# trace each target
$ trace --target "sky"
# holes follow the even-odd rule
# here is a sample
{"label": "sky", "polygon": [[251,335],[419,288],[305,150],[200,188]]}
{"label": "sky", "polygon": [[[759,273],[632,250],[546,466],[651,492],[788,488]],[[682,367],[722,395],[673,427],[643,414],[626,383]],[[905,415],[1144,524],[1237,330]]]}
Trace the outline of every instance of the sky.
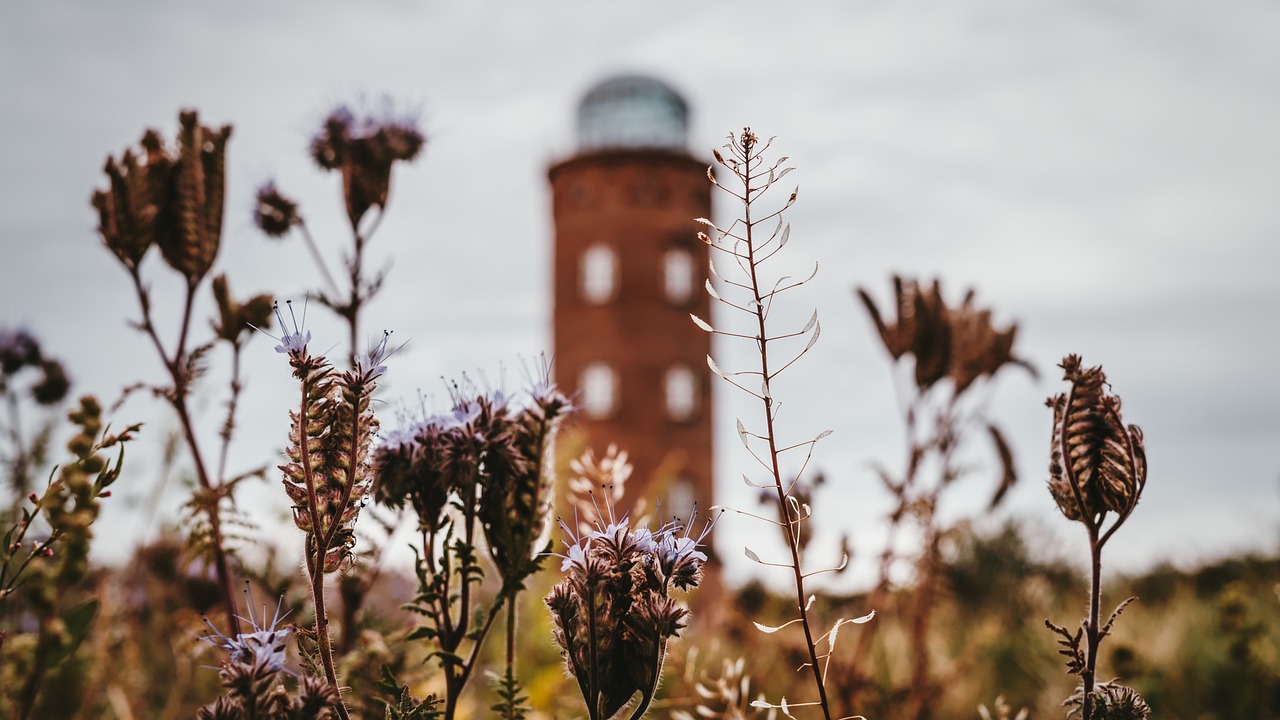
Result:
{"label": "sky", "polygon": [[[1044,487],[1051,420],[1042,400],[1065,388],[1054,365],[1068,352],[1105,367],[1127,417],[1145,429],[1151,477],[1142,504],[1107,550],[1113,567],[1133,571],[1164,561],[1187,565],[1244,550],[1274,551],[1280,538],[1280,323],[1280,205],[1280,6],[1251,0],[1226,5],[1160,0],[1047,4],[1006,0],[815,2],[788,7],[756,2],[543,3],[337,2],[51,2],[9,7],[0,25],[0,326],[28,325],[68,366],[78,390],[114,399],[123,385],[154,377],[160,367],[144,338],[126,325],[138,315],[127,277],[101,245],[87,199],[104,182],[101,165],[153,126],[172,138],[179,108],[198,108],[206,124],[233,123],[221,268],[237,292],[299,297],[320,281],[301,244],[265,240],[251,223],[252,192],[270,178],[297,198],[331,260],[345,239],[336,176],[318,173],[306,157],[307,138],[336,103],[377,105],[384,96],[419,117],[429,139],[419,162],[397,168],[389,211],[369,251],[374,263],[391,263],[387,289],[368,309],[367,322],[411,341],[393,362],[384,394],[389,406],[439,391],[439,377],[506,365],[509,384],[518,385],[520,360],[550,347],[550,212],[546,168],[574,152],[574,107],[591,84],[623,71],[657,75],[681,92],[691,105],[690,151],[706,159],[730,131],[749,125],[791,159],[801,191],[785,262],[798,269],[818,260],[821,272],[778,316],[802,321],[817,307],[824,333],[802,369],[775,386],[797,438],[832,429],[814,459],[829,479],[814,510],[823,541],[851,532],[856,552],[851,586],[864,582],[885,529],[879,519],[888,502],[869,468],[875,461],[900,470],[903,448],[891,368],[852,290],[860,285],[887,302],[892,273],[940,279],[953,302],[972,286],[1000,324],[1018,322],[1018,353],[1040,367],[1039,379],[1011,370],[991,386],[990,414],[1008,433],[1022,478],[1000,515],[1021,518],[1063,555],[1083,556],[1083,531],[1058,516]],[[138,478],[106,509],[101,557],[111,561],[176,517],[182,489],[172,486],[157,500],[158,442],[172,422],[156,404],[137,396],[118,411],[119,421],[147,420],[147,445],[129,458]],[[231,466],[243,469],[272,460],[282,444],[293,384],[284,361],[264,338],[246,350],[248,389]],[[748,507],[754,502],[738,478],[749,466],[733,427],[754,409],[721,387],[715,399],[721,502]],[[975,509],[989,494],[992,459],[978,452],[973,475],[943,508],[950,518]],[[718,531],[721,554],[734,579],[755,572],[735,547],[761,530],[734,516]],[[245,495],[268,526],[283,517],[288,504],[273,477]],[[223,398],[216,373],[197,397],[205,432],[215,434]],[[319,345],[343,343],[339,326],[317,308],[308,319]],[[748,363],[750,350],[723,342],[715,348],[722,367]],[[151,258],[156,296],[176,298],[175,287]]]}

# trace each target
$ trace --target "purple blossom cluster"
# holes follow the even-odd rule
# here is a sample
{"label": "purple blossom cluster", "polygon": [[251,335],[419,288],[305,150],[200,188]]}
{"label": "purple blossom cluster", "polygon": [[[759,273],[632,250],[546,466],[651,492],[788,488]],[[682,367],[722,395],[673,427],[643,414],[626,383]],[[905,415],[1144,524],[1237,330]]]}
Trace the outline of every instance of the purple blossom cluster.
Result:
{"label": "purple blossom cluster", "polygon": [[573,409],[571,403],[546,376],[532,385],[524,401],[501,391],[483,393],[454,388],[452,408],[444,413],[430,416],[413,425],[386,435],[375,453],[377,501],[393,507],[413,506],[422,529],[433,534],[442,527],[451,498],[467,520],[478,519],[494,563],[506,582],[519,582],[537,567],[540,538],[546,534],[549,507],[551,446],[560,421]]}
{"label": "purple blossom cluster", "polygon": [[673,590],[687,591],[699,585],[707,555],[699,549],[714,523],[709,521],[697,537],[690,534],[691,523],[668,522],[656,531],[645,528],[632,529],[626,518],[613,521],[579,537],[562,521],[566,550],[560,567],[565,576],[545,599],[555,622],[555,635],[570,674],[577,680],[592,720],[614,717],[638,692],[640,696],[634,717],[641,716],[652,700],[660,678],[668,644],[685,627],[689,611],[672,596]]}

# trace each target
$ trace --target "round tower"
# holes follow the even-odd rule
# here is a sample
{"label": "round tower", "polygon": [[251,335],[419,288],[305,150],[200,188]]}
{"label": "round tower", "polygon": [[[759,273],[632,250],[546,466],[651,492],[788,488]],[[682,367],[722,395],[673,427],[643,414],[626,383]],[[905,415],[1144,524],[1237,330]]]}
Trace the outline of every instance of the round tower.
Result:
{"label": "round tower", "polygon": [[711,197],[706,163],[687,152],[688,106],[678,93],[660,80],[635,75],[610,78],[589,89],[577,109],[577,153],[549,168],[554,220],[554,368],[557,384],[575,396],[580,408],[576,425],[584,442],[600,456],[612,442],[628,452],[634,471],[623,500],[623,510],[645,497],[649,510],[660,499],[664,515],[686,517],[695,499],[703,512],[712,502],[711,380],[706,361],[711,337],[691,323],[690,312],[707,319],[710,301],[703,288],[708,270],[708,247],[697,239],[697,217],[711,217]]}

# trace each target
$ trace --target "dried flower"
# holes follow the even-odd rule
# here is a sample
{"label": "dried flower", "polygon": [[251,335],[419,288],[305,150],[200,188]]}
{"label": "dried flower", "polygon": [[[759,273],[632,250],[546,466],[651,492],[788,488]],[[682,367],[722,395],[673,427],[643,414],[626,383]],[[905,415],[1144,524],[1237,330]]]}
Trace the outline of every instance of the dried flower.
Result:
{"label": "dried flower", "polygon": [[244,333],[254,328],[264,328],[268,326],[275,304],[271,295],[259,294],[239,304],[231,297],[225,273],[214,277],[211,285],[218,310],[218,318],[211,323],[215,333],[219,338],[238,346]]}
{"label": "dried flower", "polygon": [[371,207],[385,208],[389,192],[392,165],[398,161],[411,161],[416,158],[425,143],[425,137],[419,128],[415,117],[395,113],[393,108],[386,108],[382,118],[369,115],[358,117],[347,107],[341,106],[330,113],[311,143],[311,155],[319,167],[328,170],[340,170],[342,174],[344,195],[349,219],[353,228],[357,228],[360,220]]}
{"label": "dried flower", "polygon": [[1068,519],[1096,525],[1107,511],[1117,513],[1122,520],[1134,509],[1145,485],[1147,471],[1142,432],[1136,425],[1125,426],[1121,418],[1119,398],[1107,392],[1105,375],[1100,367],[1083,368],[1079,356],[1069,355],[1063,361],[1064,378],[1072,384],[1070,392],[1051,397],[1047,403],[1054,411],[1053,444],[1051,454],[1049,489],[1058,507]]}
{"label": "dried flower", "polygon": [[740,657],[735,660],[724,659],[719,677],[713,677],[704,671],[694,687],[698,700],[692,711],[678,710],[672,712],[672,720],[695,720],[695,716],[701,718],[720,718],[724,720],[745,720],[749,717],[771,720],[777,716],[777,710],[769,705],[762,694],[755,698],[760,705],[753,706],[751,702],[751,680],[745,671],[745,658]]}
{"label": "dried flower", "polygon": [[61,363],[51,359],[45,359],[40,362],[39,368],[42,374],[42,379],[31,388],[33,399],[41,405],[54,405],[60,402],[65,398],[70,387],[70,381]]}
{"label": "dried flower", "polygon": [[260,186],[255,196],[254,221],[258,228],[271,238],[281,238],[295,225],[301,222],[297,203],[280,192],[272,180]]}
{"label": "dried flower", "polygon": [[952,379],[955,394],[961,394],[980,377],[993,375],[1006,364],[1020,365],[1034,374],[1034,369],[1024,361],[1012,356],[1012,347],[1017,329],[1016,323],[1003,330],[995,330],[989,309],[978,308],[975,303],[975,292],[969,291],[958,308],[947,307],[938,280],[925,287],[913,279],[894,276],[893,281],[897,318],[891,323],[886,321],[869,293],[860,287],[857,292],[873,322],[887,351],[896,360],[910,353],[915,359],[914,377],[920,390],[927,390],[944,378]]}
{"label": "dried flower", "polygon": [[38,341],[33,334],[23,328],[14,329],[2,328],[0,332],[0,372],[6,375],[11,375],[26,367],[38,365],[42,358],[41,348]]}
{"label": "dried flower", "polygon": [[[1147,720],[1152,710],[1138,692],[1131,688],[1119,684],[1114,681],[1098,683],[1090,694],[1092,705],[1092,717],[1096,720]],[[1063,702],[1063,706],[1069,708],[1067,718],[1083,718],[1085,693],[1083,686],[1077,686],[1076,692]]]}
{"label": "dried flower", "polygon": [[[572,474],[567,483],[568,496],[578,522],[577,532],[581,534],[589,533],[595,526],[605,520],[600,515],[595,493],[599,491],[607,493],[604,499],[606,505],[620,502],[625,493],[625,486],[633,471],[626,451],[620,449],[614,444],[610,444],[601,458],[596,458],[593,450],[589,448],[579,457],[570,461]],[[632,511],[638,515],[644,512],[643,506],[637,505]]]}
{"label": "dried flower", "polygon": [[158,246],[167,263],[185,277],[190,285],[198,283],[212,266],[220,245],[225,189],[225,150],[231,131],[230,125],[215,129],[200,125],[196,111],[182,111],[179,116],[180,125],[176,153],[171,155],[157,131],[147,130],[140,143],[143,151],[141,159],[130,150],[124,151],[119,162],[109,157],[104,167],[109,180],[109,188],[93,193],[92,204],[99,212],[99,231],[105,244],[131,272],[136,272],[141,259],[153,244]]}

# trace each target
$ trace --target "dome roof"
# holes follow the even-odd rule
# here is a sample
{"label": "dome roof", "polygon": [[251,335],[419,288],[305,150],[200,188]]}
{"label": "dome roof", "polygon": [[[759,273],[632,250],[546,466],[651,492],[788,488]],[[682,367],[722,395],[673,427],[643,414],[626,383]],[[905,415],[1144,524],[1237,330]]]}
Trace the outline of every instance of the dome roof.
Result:
{"label": "dome roof", "polygon": [[689,109],[685,100],[667,84],[655,78],[639,75],[623,75],[606,79],[590,89],[579,104],[577,122],[579,150],[591,150],[613,148],[662,148],[683,150],[686,145]]}

